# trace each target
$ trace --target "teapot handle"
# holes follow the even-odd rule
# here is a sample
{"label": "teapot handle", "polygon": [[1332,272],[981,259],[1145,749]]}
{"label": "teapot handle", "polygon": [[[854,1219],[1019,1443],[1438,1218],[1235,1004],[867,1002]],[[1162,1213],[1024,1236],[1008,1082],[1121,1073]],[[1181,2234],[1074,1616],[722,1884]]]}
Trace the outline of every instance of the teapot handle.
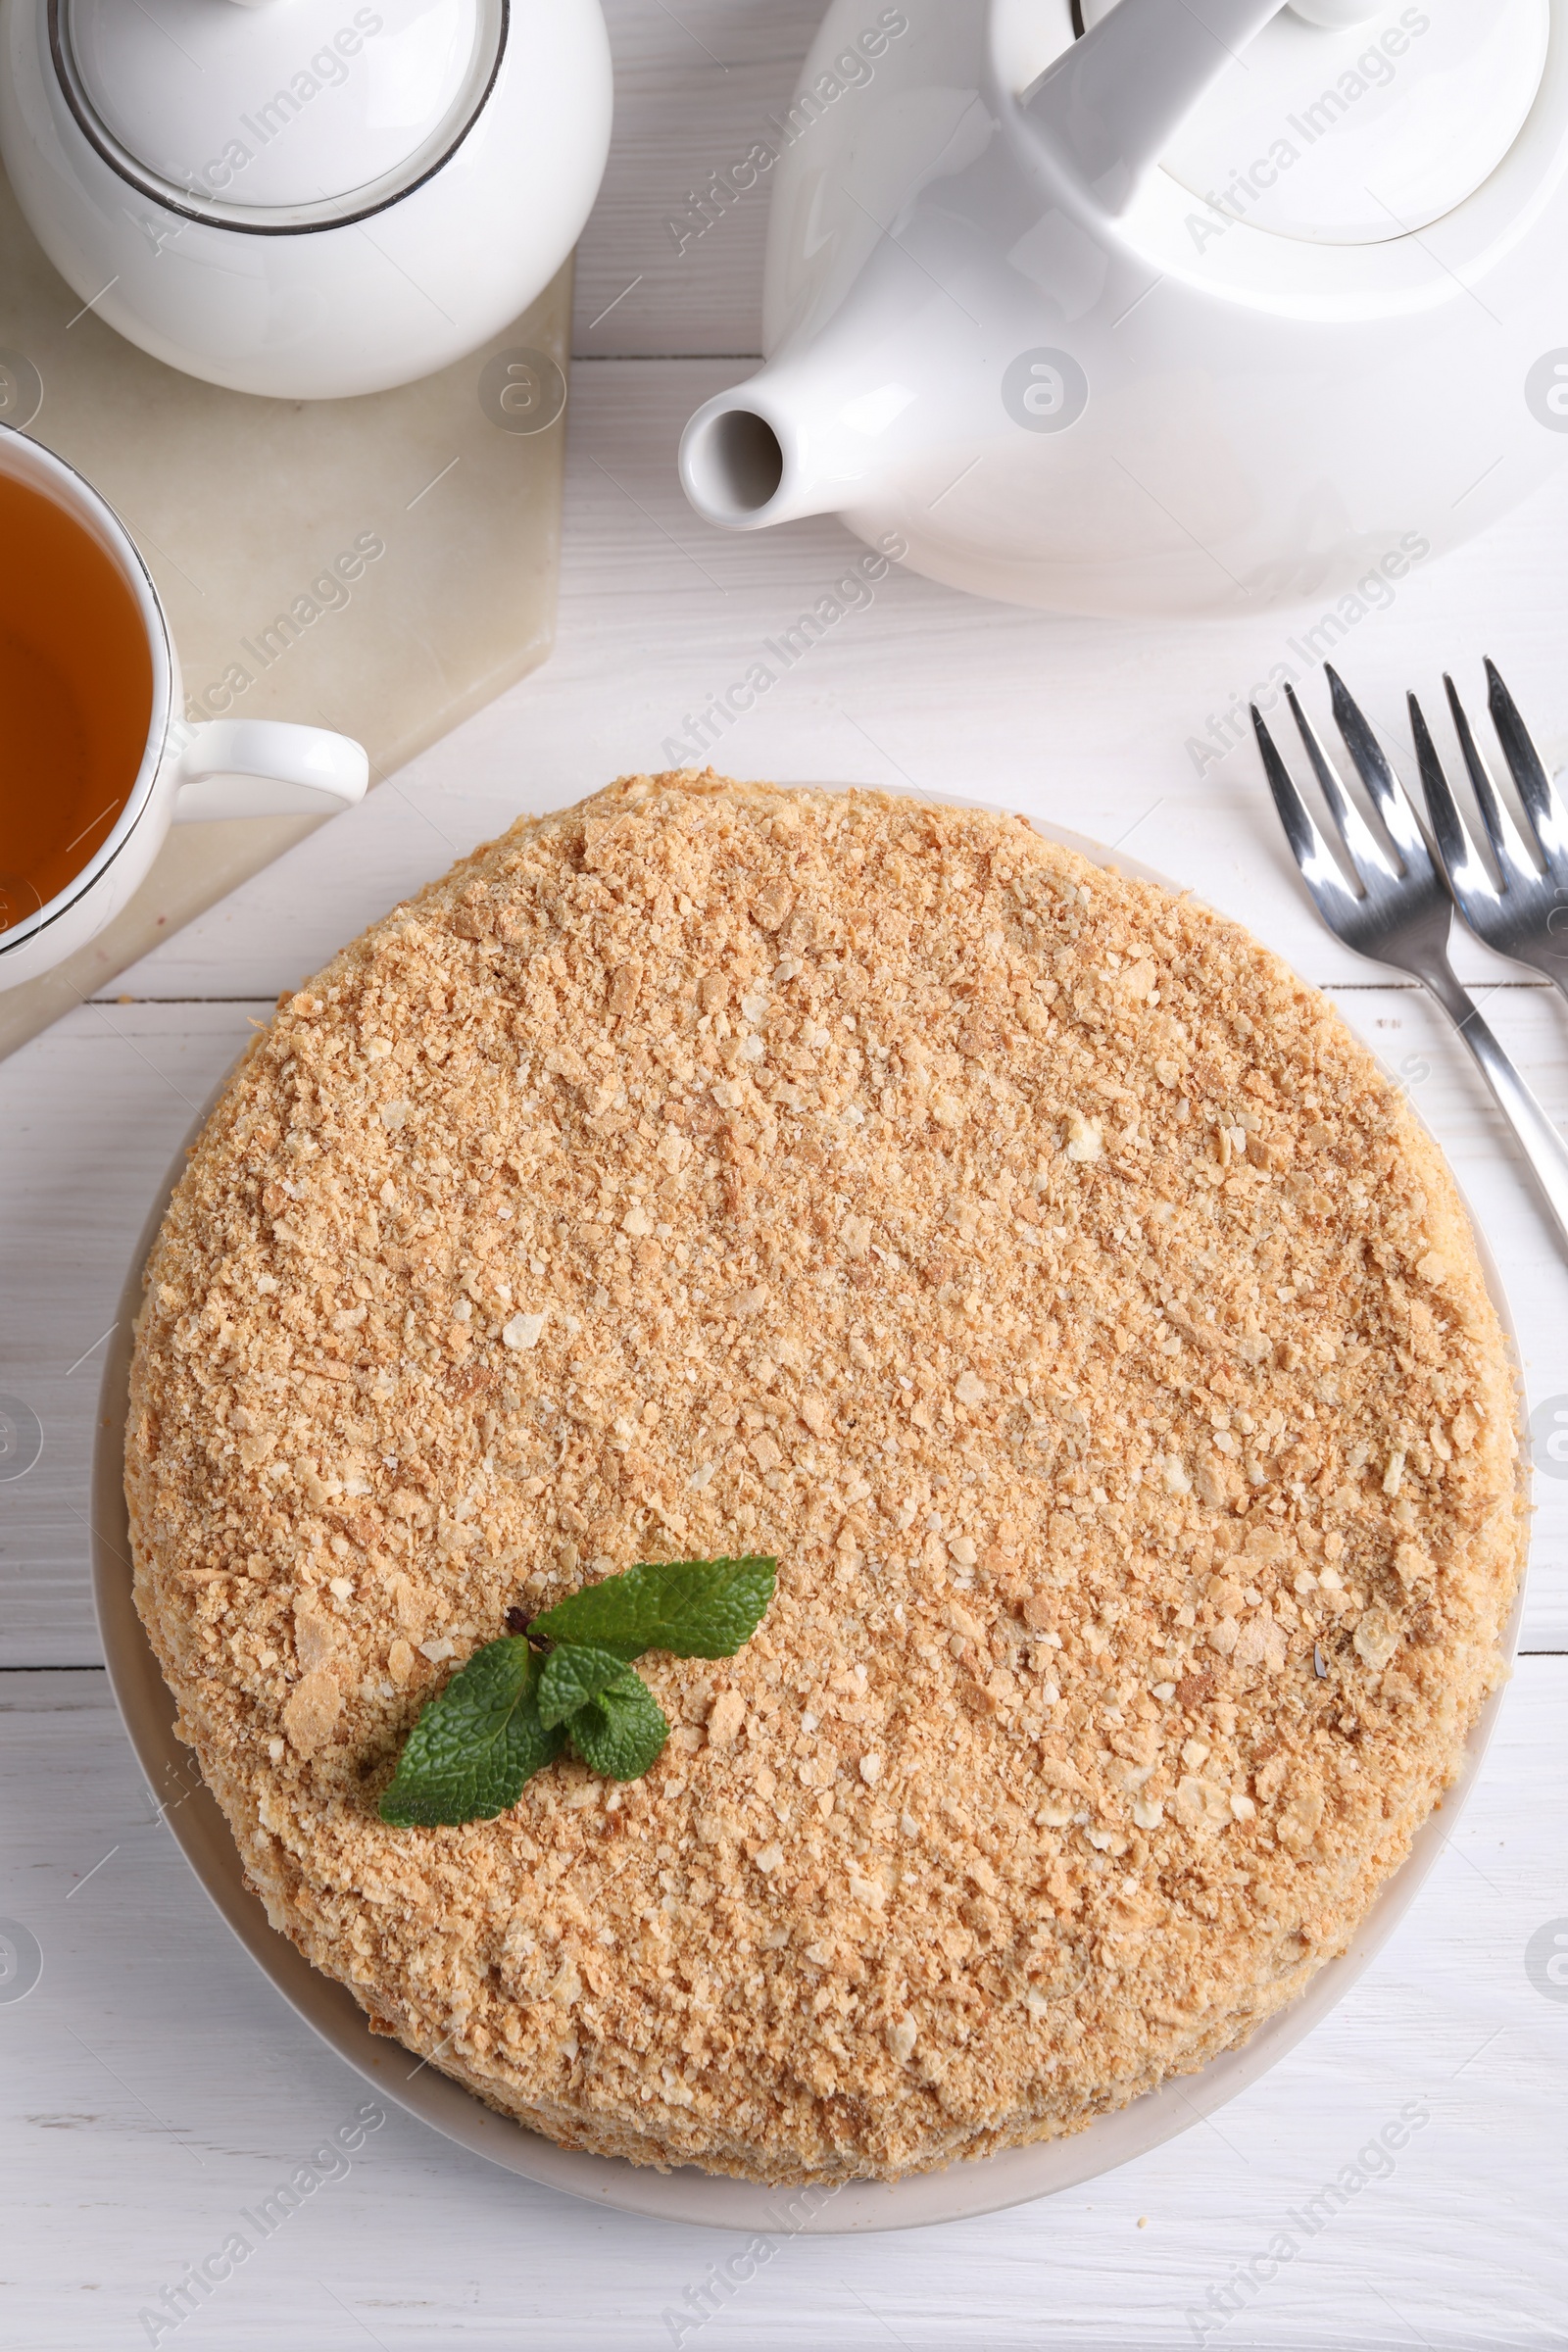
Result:
{"label": "teapot handle", "polygon": [[1177,128],[1242,46],[1279,12],[1284,0],[1119,0],[1117,5],[1042,74],[1019,101],[1023,121],[1051,161],[1066,168],[1112,215],[1125,211],[1144,172],[1158,160]]}

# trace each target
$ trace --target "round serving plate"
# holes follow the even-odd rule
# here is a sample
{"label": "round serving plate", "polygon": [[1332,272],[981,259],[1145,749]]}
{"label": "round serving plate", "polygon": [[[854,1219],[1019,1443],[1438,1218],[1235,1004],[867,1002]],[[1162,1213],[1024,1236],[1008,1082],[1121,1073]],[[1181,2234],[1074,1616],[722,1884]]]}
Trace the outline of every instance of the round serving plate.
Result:
{"label": "round serving plate", "polygon": [[[378,2034],[345,1986],[321,1974],[268,1920],[261,1900],[249,1890],[228,1825],[173,1728],[175,1706],[133,1603],[122,1464],[132,1329],[142,1298],[142,1270],[186,1159],[182,1148],[152,1208],[129,1271],[103,1379],[93,1471],[92,1547],[95,1604],[111,1683],[134,1751],[175,1838],[220,1914],[296,2014],[383,2096],[464,2147],[520,2176],[603,2206],[668,2221],[766,2234],[840,2234],[903,2229],[981,2216],[1083,2184],[1165,2143],[1260,2080],[1343,1999],[1392,1936],[1454,1830],[1498,1718],[1501,1690],[1485,1703],[1470,1736],[1461,1772],[1365,1913],[1346,1953],[1322,1966],[1299,1998],[1265,2022],[1245,2043],[1073,2133],[891,2182],[857,2180],[834,2186],[765,2186],[686,2167],[664,2172],[560,2146],[490,2109],[438,2069]],[[1152,869],[1062,828],[1038,823],[1037,831],[1126,876],[1183,889]],[[1493,1253],[1471,1219],[1489,1290],[1517,1362],[1517,1335]],[[1523,1576],[1503,1645],[1510,1662],[1516,1649],[1524,1588]],[[995,805],[952,795],[944,805],[992,808]]]}

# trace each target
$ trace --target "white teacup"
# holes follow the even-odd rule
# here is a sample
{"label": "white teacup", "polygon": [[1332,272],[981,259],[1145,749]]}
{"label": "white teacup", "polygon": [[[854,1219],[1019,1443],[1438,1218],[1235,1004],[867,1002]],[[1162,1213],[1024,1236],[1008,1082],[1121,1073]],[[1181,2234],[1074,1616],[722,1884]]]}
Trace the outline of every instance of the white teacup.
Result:
{"label": "white teacup", "polygon": [[[105,839],[53,898],[26,911],[8,906],[0,920],[0,991],[49,970],[99,933],[126,904],[150,868],[172,822],[233,816],[334,813],[364,798],[369,776],[365,749],[347,737],[318,728],[259,719],[223,719],[195,724],[185,721],[179,664],[159,594],[131,537],[105,500],[70,465],[20,432],[0,425],[0,472],[47,498],[74,521],[108,559],[131,596],[145,633],[153,679],[151,719],[138,772],[117,820]],[[0,870],[7,865],[5,842],[0,839]]]}

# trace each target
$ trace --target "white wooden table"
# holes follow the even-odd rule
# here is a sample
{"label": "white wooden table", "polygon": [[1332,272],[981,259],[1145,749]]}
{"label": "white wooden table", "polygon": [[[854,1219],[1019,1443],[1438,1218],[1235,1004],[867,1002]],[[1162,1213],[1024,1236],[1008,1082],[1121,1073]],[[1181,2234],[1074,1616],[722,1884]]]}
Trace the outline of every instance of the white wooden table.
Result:
{"label": "white wooden table", "polygon": [[[707,176],[742,156],[790,88],[814,22],[809,0],[611,0],[619,92],[615,155],[580,259],[560,647],[545,669],[0,1068],[0,1390],[35,1411],[45,1436],[37,1466],[0,1491],[0,1910],[37,1939],[43,1975],[24,2000],[0,2003],[7,2342],[20,2346],[381,2347],[1440,2347],[1457,2352],[1568,2343],[1561,2217],[1568,1986],[1553,2000],[1527,1974],[1527,1945],[1568,1907],[1563,1714],[1568,1691],[1568,1480],[1542,1479],[1525,1651],[1482,1788],[1405,1926],[1348,2001],[1265,2082],[1179,2142],[1086,2190],[1003,2217],[900,2238],[788,2241],[702,2326],[703,2289],[733,2240],[598,2212],[502,2175],[395,2114],[173,2330],[161,2300],[363,2101],[364,2086],[298,2026],[212,1914],[143,1788],[108,1695],[89,1610],[84,1514],[100,1348],[147,1202],[195,1112],[271,1002],[366,921],[521,808],[565,803],[617,772],[662,764],[662,747],[846,567],[855,547],[831,521],[732,541],[706,531],[682,505],[671,464],[680,424],[697,401],[748,372],[756,353],[763,197],[753,194],[681,251],[668,224]],[[1340,952],[1307,911],[1246,747],[1210,760],[1189,748],[1280,658],[1294,619],[1152,627],[1045,618],[985,605],[895,573],[715,747],[714,762],[743,775],[893,784],[1003,801],[1117,843],[1245,919],[1335,998],[1409,1089],[1446,1147],[1505,1271],[1533,1406],[1568,1410],[1568,1278],[1488,1102],[1424,1000]],[[1342,650],[1342,665],[1373,710],[1396,721],[1401,689],[1493,651],[1558,758],[1568,749],[1568,482],[1470,553],[1407,583]],[[1460,958],[1549,1109],[1568,1121],[1568,1006],[1470,945]],[[1343,2179],[1345,2202],[1286,2264],[1268,2250],[1308,2198]],[[1396,2158],[1356,2157],[1412,2101],[1426,2121]]]}

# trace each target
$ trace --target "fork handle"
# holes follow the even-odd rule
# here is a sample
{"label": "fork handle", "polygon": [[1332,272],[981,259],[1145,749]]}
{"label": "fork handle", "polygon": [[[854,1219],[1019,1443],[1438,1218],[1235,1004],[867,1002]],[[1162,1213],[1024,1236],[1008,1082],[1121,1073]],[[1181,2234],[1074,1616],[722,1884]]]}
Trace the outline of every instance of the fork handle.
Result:
{"label": "fork handle", "polygon": [[1519,1142],[1566,1248],[1568,1244],[1568,1145],[1521,1076],[1446,959],[1431,968],[1423,967],[1419,974],[1467,1045]]}

